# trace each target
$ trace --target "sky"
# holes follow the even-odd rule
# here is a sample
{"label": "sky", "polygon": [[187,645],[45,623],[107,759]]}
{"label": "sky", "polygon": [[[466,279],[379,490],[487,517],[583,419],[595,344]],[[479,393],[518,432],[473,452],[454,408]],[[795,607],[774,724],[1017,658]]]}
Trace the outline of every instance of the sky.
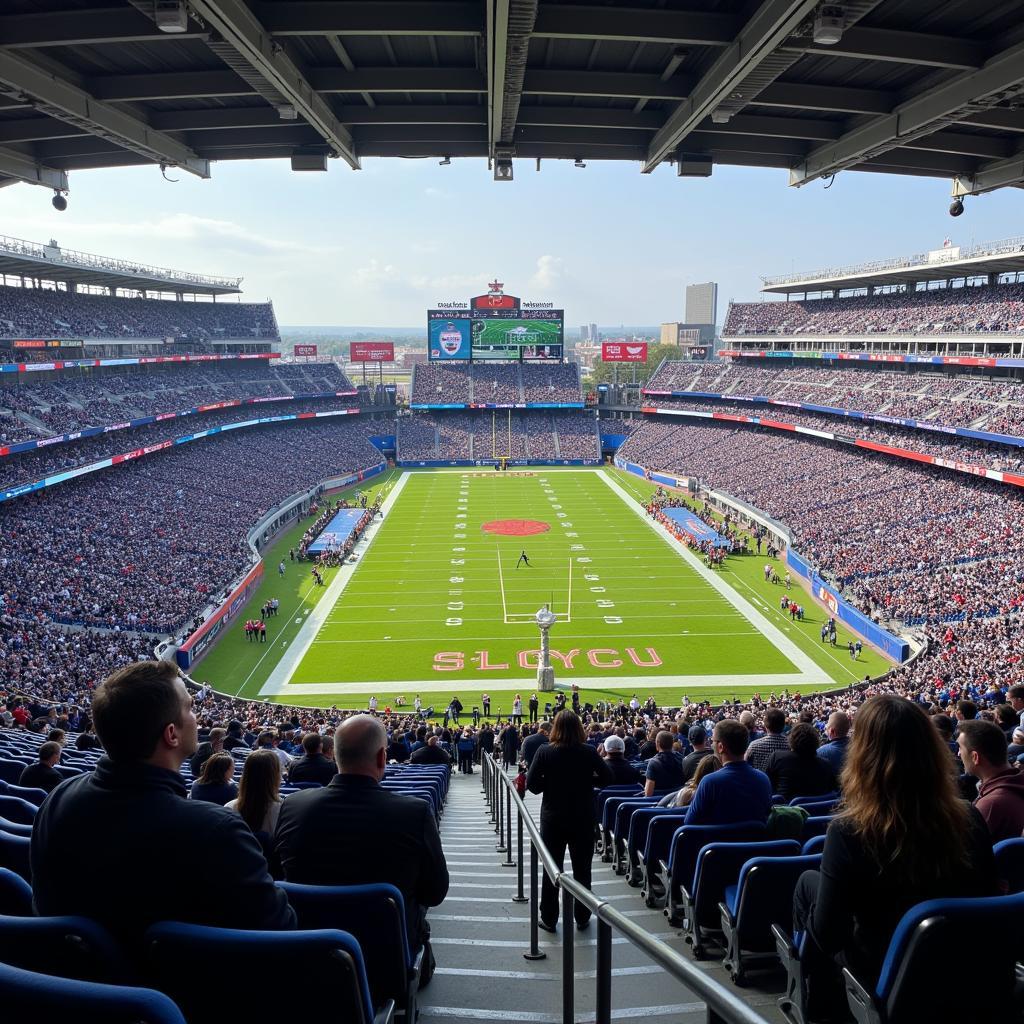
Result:
{"label": "sky", "polygon": [[823,268],[938,249],[946,237],[963,246],[1024,234],[1024,190],[1009,189],[969,200],[959,220],[948,216],[949,180],[847,172],[837,175],[830,189],[817,182],[798,190],[788,187],[786,171],[717,166],[709,179],[679,179],[668,165],[644,176],[637,165],[591,162],[581,170],[568,161],[516,161],[514,182],[495,183],[483,160],[370,160],[357,172],[334,160],[328,173],[293,173],[286,161],[216,163],[208,181],[171,169],[166,182],[156,167],[73,172],[67,212],[54,211],[48,190],[22,184],[0,189],[0,233],[41,243],[53,238],[66,247],[188,271],[243,277],[244,297],[255,302],[272,298],[280,325],[424,326],[427,307],[482,293],[496,274],[511,294],[564,308],[569,329],[584,323],[650,325],[683,318],[685,284],[718,281],[720,322],[728,300],[756,300],[761,276]]}

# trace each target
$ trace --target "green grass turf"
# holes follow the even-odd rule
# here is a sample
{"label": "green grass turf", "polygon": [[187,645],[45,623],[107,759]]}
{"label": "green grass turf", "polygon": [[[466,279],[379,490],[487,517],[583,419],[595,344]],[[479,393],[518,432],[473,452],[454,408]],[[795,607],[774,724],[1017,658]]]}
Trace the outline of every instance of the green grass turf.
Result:
{"label": "green grass turf", "polygon": [[[471,708],[487,690],[494,710],[509,711],[512,686],[528,693],[536,671],[519,667],[517,654],[537,647],[537,628],[533,623],[505,624],[505,615],[526,617],[548,601],[559,614],[567,612],[570,559],[590,558],[591,562],[572,562],[572,622],[558,621],[552,632],[552,649],[565,655],[578,648],[571,670],[554,658],[559,685],[578,681],[585,701],[654,693],[660,703],[678,703],[684,690],[691,701],[771,693],[771,673],[795,671],[788,659],[756,631],[594,473],[536,469],[531,476],[439,472],[414,474],[291,680],[309,691],[280,698],[286,704],[363,706],[370,693],[391,704],[398,693],[413,701],[415,679],[448,685]],[[266,597],[279,596],[283,614],[270,622],[270,644],[247,644],[237,623],[194,673],[224,692],[254,697],[326,589],[309,587],[308,569],[288,565],[285,580],[278,580],[276,563],[301,536],[302,525],[285,534],[267,554],[268,577],[239,621],[255,614]],[[817,639],[824,612],[802,591],[807,619],[797,624],[777,610],[781,589],[762,582],[763,557],[731,557],[722,575],[822,668],[820,683],[787,687],[807,692],[844,684],[885,670],[886,660],[867,648],[853,664],[843,649],[826,649]],[[764,686],[653,685],[656,675],[765,674]],[[528,538],[494,537],[479,529],[489,519],[538,519],[553,524],[549,532]],[[641,503],[655,488],[641,479],[612,469],[613,478]],[[624,665],[616,669],[591,666],[586,651],[612,649]],[[436,653],[463,654],[461,670],[434,672]],[[649,648],[656,650],[661,666],[635,666],[625,649],[650,662]],[[353,683],[344,693],[317,693],[318,683]],[[449,692],[423,692],[424,703],[444,707]],[[515,569],[516,558],[525,546],[532,567]],[[587,685],[587,679],[614,676],[614,684]],[[372,490],[391,482],[386,476]],[[840,629],[841,646],[849,636]]]}

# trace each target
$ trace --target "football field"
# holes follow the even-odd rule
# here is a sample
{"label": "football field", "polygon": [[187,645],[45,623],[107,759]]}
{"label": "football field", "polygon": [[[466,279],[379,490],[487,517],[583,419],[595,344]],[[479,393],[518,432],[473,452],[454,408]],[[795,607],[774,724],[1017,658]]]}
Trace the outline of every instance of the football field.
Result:
{"label": "football field", "polygon": [[[251,673],[239,693],[301,704],[360,706],[374,693],[384,705],[400,694],[442,707],[457,692],[468,707],[485,691],[507,712],[513,692],[534,690],[540,645],[535,613],[546,604],[557,617],[551,632],[551,658],[559,687],[577,683],[591,699],[654,693],[662,703],[678,703],[683,694],[721,690],[722,696],[787,688],[816,689],[847,683],[865,674],[861,664],[844,668],[838,658],[825,659],[760,597],[727,580],[731,573],[708,569],[645,515],[629,482],[611,471],[532,468],[506,474],[485,468],[403,472],[386,495],[383,517],[360,544],[357,563],[338,570],[295,621],[299,625],[263,675]],[[755,556],[728,561],[751,563]]]}

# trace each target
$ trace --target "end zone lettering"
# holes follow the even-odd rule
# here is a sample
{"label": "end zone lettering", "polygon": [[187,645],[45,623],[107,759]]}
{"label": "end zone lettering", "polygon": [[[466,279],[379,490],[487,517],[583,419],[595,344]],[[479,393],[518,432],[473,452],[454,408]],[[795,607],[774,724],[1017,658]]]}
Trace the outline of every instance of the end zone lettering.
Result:
{"label": "end zone lettering", "polygon": [[[626,667],[654,668],[663,665],[662,659],[653,647],[643,648],[642,653],[632,647],[626,647],[620,656],[618,649],[606,648],[597,648],[584,651],[576,647],[566,652],[551,650],[550,655],[553,663],[557,663],[569,671],[574,668],[578,659],[580,665],[587,661],[594,669],[611,670]],[[468,653],[460,651],[438,652],[434,655],[432,669],[436,672],[451,672],[467,670],[474,670],[480,672],[509,670],[510,664],[499,659],[492,661],[490,652],[485,649]],[[536,670],[539,666],[540,650],[529,649],[516,652],[517,667],[526,670]]]}

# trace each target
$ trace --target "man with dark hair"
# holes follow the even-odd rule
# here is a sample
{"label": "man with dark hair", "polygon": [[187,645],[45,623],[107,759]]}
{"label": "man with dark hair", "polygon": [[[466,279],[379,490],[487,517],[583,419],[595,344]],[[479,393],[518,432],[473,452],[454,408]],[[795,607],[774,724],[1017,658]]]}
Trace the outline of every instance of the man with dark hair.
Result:
{"label": "man with dark hair", "polygon": [[420,748],[413,753],[410,758],[410,764],[438,764],[451,767],[452,759],[448,753],[438,745],[438,736],[431,735]]}
{"label": "man with dark hair", "polygon": [[78,915],[98,920],[128,948],[138,948],[146,928],[163,920],[252,929],[294,928],[296,918],[282,891],[275,887],[259,844],[240,815],[209,802],[188,800],[181,764],[196,751],[197,726],[190,696],[172,662],[145,661],[118,670],[96,689],[92,707],[95,725],[106,752],[94,771],[72,779],[51,794],[35,818],[30,849],[35,912],[41,916]]}
{"label": "man with dark hair", "polygon": [[684,785],[692,779],[701,761],[712,752],[708,747],[708,737],[706,728],[701,725],[693,725],[689,729],[687,737],[692,750],[682,760]]}
{"label": "man with dark hair", "polygon": [[549,742],[549,737],[551,725],[548,721],[539,724],[536,731],[527,737],[522,744],[520,754],[522,760],[528,768],[537,750]]}
{"label": "man with dark hair", "polygon": [[1007,764],[1007,744],[1005,735],[996,723],[982,720],[961,722],[958,740],[960,755],[965,771],[979,780],[978,795],[974,805],[985,820],[994,844],[1005,839],[1019,837],[1024,831],[1024,775]]}
{"label": "man with dark hair", "polygon": [[684,785],[682,759],[673,750],[674,738],[671,732],[664,730],[657,733],[655,740],[657,752],[648,762],[645,777],[645,796],[650,796],[657,792],[663,793],[679,789]]}
{"label": "man with dark hair", "polygon": [[62,749],[60,743],[56,741],[47,741],[40,745],[38,752],[38,760],[36,764],[26,766],[19,778],[18,785],[22,787],[42,789],[49,793],[63,781],[63,776],[56,770],[55,765],[59,763]]}
{"label": "man with dark hair", "polygon": [[327,785],[337,773],[336,765],[322,754],[323,738],[317,731],[306,733],[302,741],[303,754],[292,762],[288,771],[288,779],[290,783],[311,782]]}
{"label": "man with dark hair", "polygon": [[753,767],[763,772],[766,768],[769,760],[774,753],[781,751],[787,751],[789,747],[788,739],[784,734],[786,719],[785,713],[781,709],[775,708],[769,708],[764,715],[766,734],[750,743],[746,753],[746,760]]}
{"label": "man with dark hair", "polygon": [[701,781],[687,810],[685,825],[719,825],[750,821],[766,821],[770,812],[772,789],[768,776],[743,759],[750,741],[747,729],[737,721],[726,719],[716,724],[713,734],[713,751],[722,762],[722,768],[705,776]]}
{"label": "man with dark hair", "polygon": [[1019,715],[1019,725],[1024,728],[1024,684],[1015,684],[1008,689],[1007,696],[1007,700],[1011,707]]}
{"label": "man with dark hair", "polygon": [[430,940],[425,908],[439,905],[448,893],[449,875],[430,803],[380,787],[387,761],[387,736],[383,724],[370,714],[361,714],[346,719],[335,733],[335,754],[339,772],[326,787],[293,793],[283,804],[274,840],[286,880],[315,885],[350,885],[383,882],[394,884],[404,895],[410,943],[416,947]]}

